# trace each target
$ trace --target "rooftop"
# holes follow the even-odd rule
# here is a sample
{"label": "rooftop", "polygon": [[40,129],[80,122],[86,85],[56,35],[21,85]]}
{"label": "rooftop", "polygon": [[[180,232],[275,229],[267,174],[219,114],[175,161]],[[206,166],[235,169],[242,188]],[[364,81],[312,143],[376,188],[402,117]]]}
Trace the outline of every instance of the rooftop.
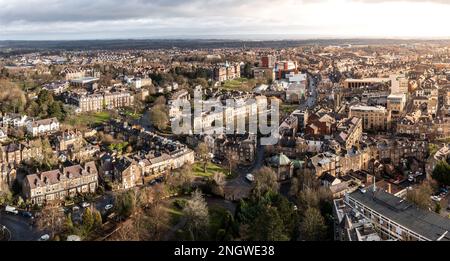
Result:
{"label": "rooftop", "polygon": [[374,193],[372,189],[367,189],[366,194],[359,191],[350,194],[349,197],[361,203],[367,207],[377,212],[395,222],[430,240],[435,241],[439,240],[444,241],[450,241],[450,234],[447,233],[450,231],[450,220],[439,215],[433,212],[420,209],[413,204],[407,201],[397,197],[382,190],[378,190]]}

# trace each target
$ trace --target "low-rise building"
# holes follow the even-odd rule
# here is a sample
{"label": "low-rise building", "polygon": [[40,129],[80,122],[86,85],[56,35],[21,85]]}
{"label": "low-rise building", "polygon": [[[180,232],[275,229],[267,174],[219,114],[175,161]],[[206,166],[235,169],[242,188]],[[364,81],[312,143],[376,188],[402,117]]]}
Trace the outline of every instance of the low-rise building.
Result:
{"label": "low-rise building", "polygon": [[343,199],[337,199],[333,201],[334,232],[334,241],[382,241],[381,237],[378,234],[374,227],[369,220],[362,215],[355,211],[345,203]]}
{"label": "low-rise building", "polygon": [[60,125],[59,121],[55,118],[48,118],[50,119],[36,120],[35,120],[28,122],[27,127],[27,132],[34,137],[35,137],[46,134],[53,133],[59,131]]}
{"label": "low-rise building", "polygon": [[435,213],[430,211],[421,209],[404,199],[395,196],[373,186],[366,189],[356,191],[344,197],[344,201],[347,206],[351,207],[354,212],[370,221],[382,239],[400,241],[449,241],[450,237],[449,233],[450,229],[450,220]]}

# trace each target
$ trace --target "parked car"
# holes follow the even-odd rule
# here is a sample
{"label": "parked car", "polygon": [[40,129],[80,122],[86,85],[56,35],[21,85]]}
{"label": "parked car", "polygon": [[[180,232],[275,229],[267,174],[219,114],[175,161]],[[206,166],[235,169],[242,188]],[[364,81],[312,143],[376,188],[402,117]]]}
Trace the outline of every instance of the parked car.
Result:
{"label": "parked car", "polygon": [[18,215],[19,214],[18,210],[14,207],[10,206],[6,206],[5,208],[5,212],[12,214]]}
{"label": "parked car", "polygon": [[410,182],[414,182],[414,178],[415,180],[414,176],[410,175],[408,177],[408,181]]}
{"label": "parked car", "polygon": [[80,205],[84,208],[88,208],[90,205],[90,203],[86,202],[84,202]]}
{"label": "parked car", "polygon": [[32,219],[34,218],[31,212],[25,211],[21,212],[21,215],[24,217]]}
{"label": "parked car", "polygon": [[77,206],[74,206],[72,209],[73,212],[77,212],[81,209]]}
{"label": "parked car", "polygon": [[51,237],[47,234],[43,235],[39,238],[39,241],[48,241],[50,238]]}
{"label": "parked car", "polygon": [[431,199],[436,202],[439,202],[443,199],[441,197],[437,196],[431,196]]}
{"label": "parked car", "polygon": [[113,205],[111,204],[109,204],[105,206],[105,210],[107,211],[113,208]]}
{"label": "parked car", "polygon": [[246,176],[246,180],[250,182],[254,182],[255,179],[253,174],[247,174]]}
{"label": "parked car", "polygon": [[210,161],[213,161],[211,162],[219,165],[223,163],[218,159],[214,158]]}

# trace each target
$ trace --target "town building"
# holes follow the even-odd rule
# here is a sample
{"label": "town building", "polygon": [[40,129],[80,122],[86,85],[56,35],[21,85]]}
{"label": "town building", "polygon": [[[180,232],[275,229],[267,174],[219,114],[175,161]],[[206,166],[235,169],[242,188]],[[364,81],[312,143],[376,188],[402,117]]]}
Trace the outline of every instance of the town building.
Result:
{"label": "town building", "polygon": [[392,94],[387,97],[387,111],[388,109],[391,113],[391,115],[394,119],[394,117],[399,117],[403,113],[406,106],[407,99],[405,94]]}
{"label": "town building", "polygon": [[268,164],[275,172],[277,176],[278,181],[283,181],[290,180],[293,176],[294,167],[294,163],[285,155],[283,153],[279,153],[281,154],[276,155],[271,158],[268,159]]}
{"label": "town building", "polygon": [[390,128],[391,120],[391,116],[390,112],[385,107],[379,106],[355,105],[350,107],[349,112],[349,117],[357,117],[362,119],[362,123],[364,131],[371,130],[386,130]]}
{"label": "town building", "polygon": [[68,103],[73,104],[76,108],[76,113],[92,112],[96,112],[101,111],[106,109],[110,109],[128,107],[132,106],[134,103],[134,97],[130,92],[126,91],[111,91],[113,92],[105,91],[101,92],[89,93],[83,91],[68,93]]}
{"label": "town building", "polygon": [[226,64],[216,66],[213,71],[214,77],[215,80],[219,82],[224,82],[224,81],[236,79],[241,77],[241,73],[240,64],[231,64],[227,62]]}
{"label": "town building", "polygon": [[335,199],[333,202],[334,231],[334,241],[382,241],[381,237],[380,237],[372,224],[369,219],[366,218],[362,215],[355,211],[345,203],[343,199]]}
{"label": "town building", "polygon": [[344,80],[344,88],[351,89],[363,87],[365,87],[378,84],[385,84],[389,82],[391,80],[388,78],[364,78],[360,79],[348,79]]}
{"label": "town building", "polygon": [[431,211],[421,209],[404,199],[395,196],[373,186],[360,190],[348,194],[344,197],[344,201],[347,206],[351,207],[354,212],[369,220],[382,239],[398,241],[450,241],[450,236],[448,233],[450,230],[450,220]]}
{"label": "town building", "polygon": [[358,147],[361,139],[363,130],[362,125],[362,120],[356,116],[351,118],[343,119],[337,123],[336,130],[335,139],[341,144],[344,149],[349,150],[353,147]]}
{"label": "town building", "polygon": [[266,55],[261,57],[260,66],[264,68],[274,68],[275,65],[277,61],[277,57],[273,55]]}
{"label": "town building", "polygon": [[22,186],[22,192],[25,198],[33,204],[41,205],[47,203],[57,201],[63,201],[67,198],[70,198],[80,194],[95,193],[98,186],[98,171],[95,162],[89,162],[83,165],[76,165],[59,169],[28,175],[24,178]]}
{"label": "town building", "polygon": [[35,120],[28,122],[27,127],[27,132],[34,137],[40,136],[41,135],[53,133],[59,131],[60,125],[59,121],[55,118],[48,118],[50,119],[36,120]]}

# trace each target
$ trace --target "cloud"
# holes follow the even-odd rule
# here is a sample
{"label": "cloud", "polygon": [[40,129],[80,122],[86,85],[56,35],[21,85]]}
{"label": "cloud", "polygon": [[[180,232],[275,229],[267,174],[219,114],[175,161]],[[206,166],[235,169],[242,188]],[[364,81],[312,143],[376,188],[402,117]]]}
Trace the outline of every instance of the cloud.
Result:
{"label": "cloud", "polygon": [[243,10],[251,12],[252,8],[257,9],[262,6],[271,6],[275,5],[279,2],[288,2],[281,0],[250,0],[246,1],[238,0],[131,0],[124,1],[120,0],[26,0],[20,1],[0,0],[0,23],[27,22],[70,22],[113,21],[131,19],[156,18],[203,17],[218,16],[239,14]]}
{"label": "cloud", "polygon": [[353,0],[354,2],[371,3],[393,3],[397,2],[406,3],[426,3],[445,4],[450,4],[450,1],[446,0]]}
{"label": "cloud", "polygon": [[0,39],[45,39],[146,38],[213,35],[290,34],[344,36],[393,35],[450,35],[449,29],[442,25],[449,24],[450,5],[437,6],[450,1],[438,0],[400,0],[394,1],[380,0],[173,0],[12,0],[0,0]]}

